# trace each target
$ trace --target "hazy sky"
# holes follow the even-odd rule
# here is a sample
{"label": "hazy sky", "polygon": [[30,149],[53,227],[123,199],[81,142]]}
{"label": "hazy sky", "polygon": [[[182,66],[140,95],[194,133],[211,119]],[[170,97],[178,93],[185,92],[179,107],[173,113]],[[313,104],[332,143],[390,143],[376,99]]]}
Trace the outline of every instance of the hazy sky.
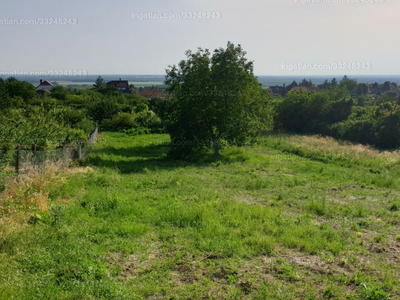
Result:
{"label": "hazy sky", "polygon": [[[167,67],[185,58],[184,54],[187,49],[195,50],[199,47],[211,49],[225,47],[228,41],[242,45],[249,59],[254,60],[256,75],[338,75],[343,74],[376,75],[380,74],[395,75],[400,74],[400,39],[399,35],[400,21],[400,0],[307,0],[318,2],[302,4],[302,0],[186,0],[148,0],[144,1],[120,0],[109,1],[99,0],[38,1],[26,0],[1,1],[0,8],[0,72],[43,72],[57,70],[85,71],[89,74],[164,74]],[[48,22],[56,18],[71,18],[74,25],[42,24],[20,25],[4,24],[17,19],[28,23],[35,19],[39,23],[46,23],[46,17]],[[175,14],[162,19],[138,19],[148,14]],[[297,70],[292,70],[300,63],[313,65]],[[347,3],[347,1],[371,1],[372,3]],[[198,18],[198,13],[204,13],[205,18]]]}

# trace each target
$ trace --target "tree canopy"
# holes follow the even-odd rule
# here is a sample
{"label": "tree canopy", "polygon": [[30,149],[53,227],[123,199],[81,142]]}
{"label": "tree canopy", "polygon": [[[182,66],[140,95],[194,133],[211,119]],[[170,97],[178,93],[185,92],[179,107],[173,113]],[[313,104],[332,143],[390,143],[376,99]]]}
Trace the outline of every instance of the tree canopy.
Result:
{"label": "tree canopy", "polygon": [[253,73],[253,62],[247,60],[246,55],[241,46],[228,42],[226,49],[222,48],[216,49],[211,57],[210,50],[198,48],[197,52],[186,51],[186,59],[166,70],[167,74],[165,83],[169,86],[167,90],[172,97],[167,115],[166,126],[167,131],[170,135],[174,153],[180,156],[188,155],[193,149],[213,147],[215,155],[219,155],[219,150],[223,143],[241,145],[250,137],[255,137],[262,129],[268,125],[269,113],[268,98]]}

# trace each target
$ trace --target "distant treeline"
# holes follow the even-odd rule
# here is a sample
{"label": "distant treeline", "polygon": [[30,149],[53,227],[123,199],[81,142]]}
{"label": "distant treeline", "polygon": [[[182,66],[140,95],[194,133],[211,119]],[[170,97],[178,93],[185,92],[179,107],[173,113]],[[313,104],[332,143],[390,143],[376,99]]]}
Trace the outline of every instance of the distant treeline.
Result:
{"label": "distant treeline", "polygon": [[[344,76],[339,83],[334,80],[325,82],[318,86],[320,91],[308,91],[304,89],[297,91],[287,92],[283,98],[275,98],[274,103],[275,112],[274,121],[274,129],[298,133],[309,133],[327,135],[337,138],[359,143],[372,145],[381,149],[394,149],[400,147],[400,91],[397,84],[393,82],[386,82],[382,84],[375,83],[370,85],[361,83]],[[295,86],[314,86],[311,81],[304,80],[300,84],[294,83],[287,87],[289,91]]]}

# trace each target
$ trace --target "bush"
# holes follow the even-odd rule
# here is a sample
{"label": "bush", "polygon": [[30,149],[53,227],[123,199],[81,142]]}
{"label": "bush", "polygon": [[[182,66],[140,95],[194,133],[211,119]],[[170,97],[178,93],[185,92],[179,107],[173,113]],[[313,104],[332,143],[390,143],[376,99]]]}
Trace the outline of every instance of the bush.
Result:
{"label": "bush", "polygon": [[373,121],[371,120],[350,120],[352,119],[332,125],[331,130],[331,134],[335,137],[340,139],[347,140],[359,143],[373,145],[376,143]]}
{"label": "bush", "polygon": [[113,119],[108,119],[103,121],[101,126],[104,130],[111,131],[120,131],[138,127],[138,125],[133,114],[120,112],[116,115],[111,118]]}
{"label": "bush", "polygon": [[400,147],[400,107],[396,105],[393,109],[389,110],[387,109],[380,111],[380,115],[374,124],[374,126],[376,129],[376,146],[380,148],[387,149],[394,149]]}
{"label": "bush", "polygon": [[283,101],[277,104],[276,109],[277,114],[274,123],[274,128],[279,130],[281,129],[292,132],[301,133],[308,133],[329,134],[331,125],[348,119],[349,116],[355,103],[353,99],[348,97],[344,91],[340,89],[332,89],[322,93],[310,92],[295,92],[289,93]]}
{"label": "bush", "polygon": [[139,126],[149,128],[156,128],[161,126],[161,121],[159,117],[157,117],[155,113],[151,111],[145,110],[144,110],[136,114],[136,121]]}

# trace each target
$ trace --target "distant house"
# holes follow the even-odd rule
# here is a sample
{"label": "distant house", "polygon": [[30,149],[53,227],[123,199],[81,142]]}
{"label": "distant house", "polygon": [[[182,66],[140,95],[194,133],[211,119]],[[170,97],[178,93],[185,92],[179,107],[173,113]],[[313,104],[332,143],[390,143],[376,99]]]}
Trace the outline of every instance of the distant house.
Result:
{"label": "distant house", "polygon": [[49,94],[54,86],[53,84],[46,80],[44,81],[40,80],[40,85],[36,88],[36,92],[41,95],[42,94],[46,93]]}
{"label": "distant house", "polygon": [[320,92],[320,89],[317,87],[300,86],[295,86],[297,87],[293,87],[289,92],[294,92],[311,91]]}
{"label": "distant house", "polygon": [[143,89],[143,90],[139,92],[139,96],[140,95],[145,98],[149,100],[150,99],[155,98],[159,98],[163,99],[166,98],[167,94],[165,93],[160,92],[157,90],[153,88],[149,89]]}
{"label": "distant house", "polygon": [[107,87],[114,87],[123,92],[128,92],[129,90],[129,84],[127,80],[121,80],[121,78],[120,77],[118,81],[111,81],[107,82]]}
{"label": "distant house", "polygon": [[398,95],[400,95],[400,90],[398,89],[392,89],[388,91],[385,93],[390,93]]}
{"label": "distant house", "polygon": [[283,86],[276,86],[278,85],[270,87],[269,86],[269,91],[271,96],[275,96],[275,97],[279,96],[283,96],[284,94],[284,90]]}
{"label": "distant house", "polygon": [[373,96],[380,94],[380,91],[378,86],[376,85],[370,84],[368,85],[370,94]]}

